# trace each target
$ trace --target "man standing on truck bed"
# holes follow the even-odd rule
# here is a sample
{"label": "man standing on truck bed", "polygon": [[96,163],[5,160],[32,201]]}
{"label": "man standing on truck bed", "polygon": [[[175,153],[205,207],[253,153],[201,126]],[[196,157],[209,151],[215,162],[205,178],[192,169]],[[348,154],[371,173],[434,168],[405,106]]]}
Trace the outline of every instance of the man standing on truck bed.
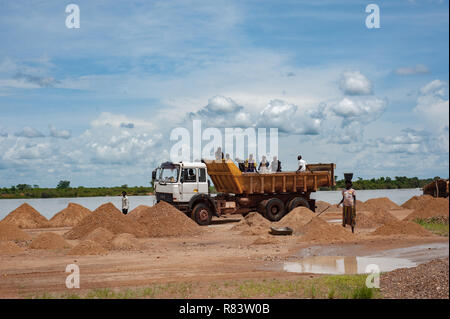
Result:
{"label": "man standing on truck bed", "polygon": [[354,233],[354,229],[356,222],[356,195],[355,191],[352,187],[352,181],[346,181],[346,189],[342,191],[343,198],[342,199],[337,206],[338,208],[343,202],[343,218],[342,222],[344,228],[346,225],[350,225],[353,233]]}
{"label": "man standing on truck bed", "polygon": [[305,160],[303,160],[301,155],[298,155],[298,167],[297,172],[302,172],[306,171],[306,166],[307,164]]}

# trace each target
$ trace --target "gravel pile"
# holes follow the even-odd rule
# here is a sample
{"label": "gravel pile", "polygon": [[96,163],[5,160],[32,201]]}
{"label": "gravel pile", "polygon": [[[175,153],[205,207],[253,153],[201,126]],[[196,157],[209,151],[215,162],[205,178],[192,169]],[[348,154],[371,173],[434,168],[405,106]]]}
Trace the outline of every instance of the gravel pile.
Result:
{"label": "gravel pile", "polygon": [[449,299],[449,257],[445,259],[436,259],[413,268],[401,268],[381,275],[380,282],[380,290],[385,298],[402,299]]}
{"label": "gravel pile", "polygon": [[32,239],[32,237],[17,227],[16,225],[7,223],[2,221],[1,223],[0,221],[0,241],[5,240],[10,241],[8,240],[15,241],[27,241]]}
{"label": "gravel pile", "polygon": [[81,205],[74,203],[69,203],[67,207],[56,214],[50,219],[50,223],[52,227],[71,227],[75,226],[83,219],[88,216],[92,212],[86,208]]}
{"label": "gravel pile", "polygon": [[40,234],[34,239],[33,240],[30,245],[30,248],[35,249],[46,249],[44,250],[53,249],[60,249],[71,248],[71,245],[65,241],[65,240],[61,235],[54,233],[49,232],[45,232],[45,233]]}
{"label": "gravel pile", "polygon": [[43,216],[35,209],[27,203],[25,203],[20,206],[11,212],[4,218],[2,222],[7,222],[5,223],[13,224],[21,228],[29,229],[49,227],[50,225],[48,220]]}

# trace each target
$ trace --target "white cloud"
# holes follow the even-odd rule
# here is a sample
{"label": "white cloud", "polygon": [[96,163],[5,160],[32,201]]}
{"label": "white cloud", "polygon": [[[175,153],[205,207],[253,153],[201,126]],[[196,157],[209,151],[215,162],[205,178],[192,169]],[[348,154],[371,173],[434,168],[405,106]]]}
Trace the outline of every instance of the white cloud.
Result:
{"label": "white cloud", "polygon": [[376,99],[352,99],[345,97],[337,103],[331,105],[330,110],[334,115],[339,117],[343,119],[343,126],[347,125],[353,122],[364,123],[368,123],[373,121],[379,118],[383,114],[386,109],[387,105],[387,100],[375,98]]}
{"label": "white cloud", "polygon": [[415,65],[417,66],[409,67],[402,67],[395,70],[395,73],[398,75],[411,75],[422,74],[426,74],[430,72],[428,68],[424,65],[420,64]]}
{"label": "white cloud", "polygon": [[341,75],[340,84],[340,89],[347,95],[367,95],[372,94],[372,83],[362,74],[358,71],[346,71]]}
{"label": "white cloud", "polygon": [[45,135],[40,132],[32,127],[26,126],[20,131],[15,133],[15,136],[20,137],[31,138],[35,138],[44,137]]}
{"label": "white cloud", "polygon": [[50,136],[56,138],[69,139],[71,136],[71,132],[68,130],[58,130],[53,126],[51,124],[50,129]]}

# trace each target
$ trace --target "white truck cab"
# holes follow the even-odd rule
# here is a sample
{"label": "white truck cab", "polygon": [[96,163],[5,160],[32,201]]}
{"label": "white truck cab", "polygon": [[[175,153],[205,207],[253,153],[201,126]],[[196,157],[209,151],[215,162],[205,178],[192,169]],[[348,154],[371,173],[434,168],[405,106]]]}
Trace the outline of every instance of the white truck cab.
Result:
{"label": "white truck cab", "polygon": [[207,169],[205,164],[200,162],[181,162],[177,163],[169,162],[164,162],[153,173],[153,181],[155,193],[157,201],[163,200],[181,207],[189,204],[192,198],[200,194],[209,194],[209,184],[207,178]]}

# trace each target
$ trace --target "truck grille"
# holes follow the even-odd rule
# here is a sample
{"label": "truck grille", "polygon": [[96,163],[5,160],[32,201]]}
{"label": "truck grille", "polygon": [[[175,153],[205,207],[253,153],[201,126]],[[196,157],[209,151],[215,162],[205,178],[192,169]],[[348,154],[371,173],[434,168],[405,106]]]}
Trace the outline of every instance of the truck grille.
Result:
{"label": "truck grille", "polygon": [[166,202],[171,203],[173,202],[173,194],[169,193],[156,193],[156,198],[157,202],[160,202],[161,200]]}

